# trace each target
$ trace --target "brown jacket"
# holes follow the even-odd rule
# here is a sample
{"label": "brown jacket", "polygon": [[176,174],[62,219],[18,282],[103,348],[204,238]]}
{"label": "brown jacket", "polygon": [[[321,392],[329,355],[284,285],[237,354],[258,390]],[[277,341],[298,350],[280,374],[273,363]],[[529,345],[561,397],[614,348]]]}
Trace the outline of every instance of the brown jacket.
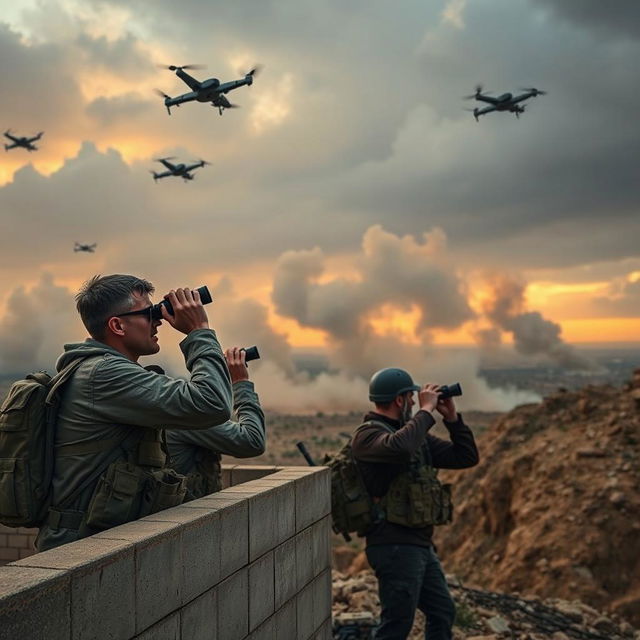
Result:
{"label": "brown jacket", "polygon": [[[368,491],[375,498],[385,495],[393,479],[400,473],[407,470],[411,457],[422,447],[425,458],[434,468],[461,469],[471,467],[478,463],[479,458],[473,434],[459,413],[457,421],[444,423],[450,434],[451,441],[444,440],[427,433],[436,422],[429,412],[420,410],[405,425],[373,411],[365,416],[364,424],[355,432],[352,443],[352,453],[358,464]],[[430,546],[433,528],[414,529],[382,521],[367,536],[367,545],[380,544],[414,544],[422,546]],[[372,420],[389,425],[387,429],[377,424],[365,424]]]}

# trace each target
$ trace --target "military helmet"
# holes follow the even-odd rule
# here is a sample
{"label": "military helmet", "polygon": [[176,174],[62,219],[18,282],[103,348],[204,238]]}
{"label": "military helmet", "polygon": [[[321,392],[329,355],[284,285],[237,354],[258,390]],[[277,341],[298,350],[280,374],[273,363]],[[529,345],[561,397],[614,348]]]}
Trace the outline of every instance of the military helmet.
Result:
{"label": "military helmet", "polygon": [[372,376],[369,386],[369,399],[373,402],[379,403],[390,402],[398,395],[411,391],[419,391],[420,387],[414,383],[410,375],[402,369],[396,368],[386,368],[378,371]]}

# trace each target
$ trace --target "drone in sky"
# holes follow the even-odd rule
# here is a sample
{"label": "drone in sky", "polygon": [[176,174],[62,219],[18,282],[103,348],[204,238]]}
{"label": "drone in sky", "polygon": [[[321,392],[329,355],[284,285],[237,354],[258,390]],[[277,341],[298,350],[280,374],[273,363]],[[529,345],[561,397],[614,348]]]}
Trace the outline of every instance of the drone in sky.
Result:
{"label": "drone in sky", "polygon": [[75,241],[74,252],[81,252],[94,253],[98,243],[88,244],[82,244]]}
{"label": "drone in sky", "polygon": [[31,152],[39,149],[33,143],[39,140],[45,132],[40,132],[31,138],[24,136],[21,137],[12,135],[9,129],[3,134],[7,139],[11,140],[12,144],[5,144],[5,150],[7,151],[14,148],[23,148]]}
{"label": "drone in sky", "polygon": [[477,122],[480,116],[495,111],[505,111],[513,113],[518,119],[520,114],[524,113],[526,105],[520,103],[531,98],[546,94],[546,92],[535,88],[520,89],[525,93],[515,96],[511,93],[505,93],[497,97],[493,97],[482,93],[483,89],[481,85],[477,85],[475,93],[469,96],[465,96],[464,99],[474,99],[483,102],[488,103],[489,107],[477,108],[471,110]]}
{"label": "drone in sky", "polygon": [[189,165],[183,163],[175,164],[168,161],[174,158],[172,156],[167,158],[160,158],[155,161],[162,163],[168,170],[161,173],[151,172],[155,182],[159,179],[172,176],[181,177],[186,181],[193,180],[194,176],[189,172],[209,164],[209,162],[202,160]]}
{"label": "drone in sky", "polygon": [[234,108],[238,106],[229,102],[225,95],[230,91],[245,85],[250,86],[253,82],[255,74],[259,71],[261,67],[256,67],[247,72],[243,78],[223,83],[214,77],[200,82],[184,71],[186,69],[202,69],[202,65],[186,65],[180,66],[170,65],[163,68],[176,72],[177,76],[187,84],[192,91],[172,98],[159,90],[155,90],[157,94],[164,98],[164,103],[169,114],[171,106],[179,106],[183,103],[194,101],[203,102],[210,102],[213,107],[217,107],[221,116],[224,109]]}

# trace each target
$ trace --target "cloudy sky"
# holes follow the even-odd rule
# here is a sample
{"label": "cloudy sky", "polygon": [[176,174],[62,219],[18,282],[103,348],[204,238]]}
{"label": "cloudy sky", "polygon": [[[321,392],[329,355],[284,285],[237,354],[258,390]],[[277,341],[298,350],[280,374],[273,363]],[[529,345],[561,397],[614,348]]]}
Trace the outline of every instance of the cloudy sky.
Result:
{"label": "cloudy sky", "polygon": [[[463,379],[480,406],[501,408],[523,398],[488,391],[474,374],[481,352],[512,344],[522,357],[543,358],[580,370],[593,365],[573,349],[578,342],[637,341],[640,327],[640,192],[638,188],[640,7],[634,0],[620,0],[613,11],[597,0],[323,0],[240,0],[233,2],[146,0],[18,0],[4,5],[0,26],[1,129],[28,135],[45,130],[38,153],[16,149],[0,155],[0,366],[6,371],[51,366],[63,342],[84,339],[72,299],[79,285],[95,273],[136,273],[154,282],[160,294],[175,286],[208,284],[215,295],[210,318],[223,343],[260,344],[263,357],[254,374],[278,407],[346,406],[367,391],[365,381],[379,366],[402,365],[422,379]],[[194,77],[235,80],[258,62],[265,66],[252,87],[240,88],[229,97],[243,108],[219,114],[210,106],[196,102],[167,113],[153,88],[174,96],[189,90],[178,77],[157,65],[206,64]],[[476,122],[462,98],[479,82],[495,95],[533,85],[549,93],[530,101],[522,118],[492,113]],[[154,182],[149,172],[161,156],[210,161],[189,184],[175,178]],[[299,348],[321,349],[330,359],[333,373],[310,382],[295,370],[291,355]],[[442,359],[436,346],[477,344],[477,355]],[[165,327],[162,335],[166,362],[177,368],[176,337]],[[73,253],[75,241],[99,243],[96,254]]]}

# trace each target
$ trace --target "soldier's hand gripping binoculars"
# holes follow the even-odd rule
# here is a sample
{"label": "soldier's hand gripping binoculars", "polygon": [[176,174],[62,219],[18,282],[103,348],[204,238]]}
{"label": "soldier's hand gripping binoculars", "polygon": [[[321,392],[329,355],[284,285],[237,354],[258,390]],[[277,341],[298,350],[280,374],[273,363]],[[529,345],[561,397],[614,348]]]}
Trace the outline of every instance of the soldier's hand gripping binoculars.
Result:
{"label": "soldier's hand gripping binoculars", "polygon": [[[175,314],[171,303],[166,299],[153,305],[151,311],[151,316],[152,320],[163,320],[162,309],[163,305],[171,316]],[[203,286],[196,289],[200,295],[200,299],[203,305],[208,304],[212,302],[212,297],[207,286]]]}

